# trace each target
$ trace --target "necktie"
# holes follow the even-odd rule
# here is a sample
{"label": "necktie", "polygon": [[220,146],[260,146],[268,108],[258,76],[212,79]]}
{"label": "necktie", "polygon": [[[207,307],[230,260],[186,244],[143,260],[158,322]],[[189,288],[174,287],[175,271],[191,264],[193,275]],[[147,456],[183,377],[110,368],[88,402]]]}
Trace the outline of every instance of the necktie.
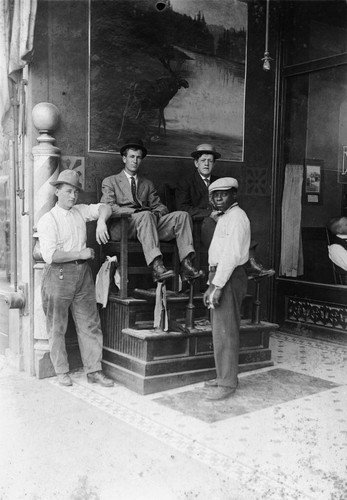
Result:
{"label": "necktie", "polygon": [[131,180],[131,190],[133,198],[134,201],[137,206],[140,206],[140,204],[137,197],[136,192],[136,184],[135,179],[132,175]]}
{"label": "necktie", "polygon": [[210,184],[210,180],[208,179],[204,179],[205,182],[207,187],[208,188]]}

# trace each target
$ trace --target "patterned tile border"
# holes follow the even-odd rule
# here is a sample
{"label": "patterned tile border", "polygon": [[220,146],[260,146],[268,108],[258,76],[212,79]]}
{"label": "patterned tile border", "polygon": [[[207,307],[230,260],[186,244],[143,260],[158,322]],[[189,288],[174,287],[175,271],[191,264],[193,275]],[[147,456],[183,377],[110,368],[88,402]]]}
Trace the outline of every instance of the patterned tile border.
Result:
{"label": "patterned tile border", "polygon": [[106,413],[120,420],[130,426],[170,446],[180,452],[206,465],[215,471],[222,474],[240,486],[242,493],[250,493],[252,499],[277,500],[302,500],[314,498],[306,495],[292,487],[284,484],[276,478],[266,476],[260,471],[239,462],[202,444],[147,417],[136,411],[130,409],[109,398],[98,393],[88,387],[76,383],[71,387],[63,387],[59,385],[56,379],[50,379],[50,383]]}

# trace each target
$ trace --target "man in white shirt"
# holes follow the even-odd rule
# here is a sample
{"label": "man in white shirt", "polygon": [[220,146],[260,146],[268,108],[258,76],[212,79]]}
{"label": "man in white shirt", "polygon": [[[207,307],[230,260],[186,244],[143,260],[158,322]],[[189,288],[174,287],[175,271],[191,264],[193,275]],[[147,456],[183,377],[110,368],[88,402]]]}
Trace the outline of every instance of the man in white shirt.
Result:
{"label": "man in white shirt", "polygon": [[217,180],[209,186],[209,190],[213,204],[220,213],[209,250],[209,286],[204,295],[204,304],[211,309],[211,323],[217,379],[208,381],[205,385],[212,390],[207,396],[207,400],[220,400],[231,396],[236,390],[238,383],[239,336],[241,317],[241,307],[243,299],[246,294],[248,280],[244,265],[248,260],[251,235],[250,228],[250,222],[245,212],[238,206],[237,199],[238,180],[230,177],[226,177]]}
{"label": "man in white shirt", "polygon": [[55,206],[40,218],[37,227],[41,253],[46,265],[43,273],[41,289],[43,310],[45,314],[51,359],[60,384],[66,386],[73,385],[69,373],[69,367],[65,342],[65,337],[68,321],[68,314],[70,308],[75,323],[82,360],[89,383],[97,383],[106,387],[113,386],[113,381],[106,377],[101,369],[102,349],[102,334],[99,315],[97,310],[94,283],[92,273],[87,261],[94,258],[95,250],[86,246],[87,235],[86,222],[97,220],[96,239],[99,244],[107,242],[109,238],[106,223],[111,214],[111,208],[104,204],[76,205],[79,193],[82,189],[78,173],[71,170],[65,170],[59,174],[57,181],[49,183],[55,187],[55,194],[58,200]]}
{"label": "man in white shirt", "polygon": [[328,226],[327,226],[331,234],[330,240],[330,244],[328,247],[328,251],[330,260],[340,269],[338,269],[340,276],[347,286],[347,217],[343,216],[338,216],[340,217],[335,217],[329,221]]}

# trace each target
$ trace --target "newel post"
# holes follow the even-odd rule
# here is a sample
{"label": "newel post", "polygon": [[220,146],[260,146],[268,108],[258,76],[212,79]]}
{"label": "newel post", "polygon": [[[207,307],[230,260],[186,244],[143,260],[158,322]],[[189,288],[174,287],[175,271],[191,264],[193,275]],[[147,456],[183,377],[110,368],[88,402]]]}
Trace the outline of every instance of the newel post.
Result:
{"label": "newel post", "polygon": [[34,282],[34,353],[35,373],[38,378],[43,378],[54,375],[54,370],[50,359],[45,317],[42,307],[41,296],[41,282],[44,265],[40,251],[37,235],[37,223],[41,216],[52,208],[55,203],[54,187],[50,185],[50,182],[56,180],[59,174],[60,154],[60,149],[54,145],[55,139],[49,134],[58,128],[59,120],[59,109],[52,103],[43,102],[38,104],[33,108],[32,113],[33,124],[39,132],[37,140],[38,144],[32,148],[34,170],[33,174],[34,198],[33,254]]}

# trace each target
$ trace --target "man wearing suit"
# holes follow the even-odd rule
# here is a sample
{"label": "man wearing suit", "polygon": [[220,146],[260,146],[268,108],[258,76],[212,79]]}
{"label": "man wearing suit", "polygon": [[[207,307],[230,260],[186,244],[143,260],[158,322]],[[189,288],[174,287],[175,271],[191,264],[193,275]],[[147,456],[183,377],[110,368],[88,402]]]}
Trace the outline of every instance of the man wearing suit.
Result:
{"label": "man wearing suit", "polygon": [[[105,178],[102,183],[102,202],[111,206],[113,214],[127,213],[131,215],[129,223],[129,239],[138,238],[142,245],[147,265],[152,266],[153,281],[163,281],[174,276],[174,271],[166,269],[163,263],[163,258],[160,249],[160,240],[165,241],[176,239],[181,266],[181,277],[184,282],[201,277],[202,272],[195,269],[192,262],[195,253],[193,245],[192,224],[189,214],[181,211],[169,212],[166,206],[162,204],[153,184],[150,180],[138,175],[138,170],[143,159],[148,152],[140,138],[128,139],[119,150],[124,164],[124,169],[118,174]],[[119,239],[119,221],[111,222],[110,231],[111,239],[115,240]]]}
{"label": "man wearing suit", "polygon": [[176,190],[176,201],[177,209],[188,212],[192,217],[197,216],[204,217],[201,228],[201,240],[204,246],[208,248],[212,239],[216,221],[216,211],[214,211],[210,203],[208,189],[209,185],[218,178],[211,173],[217,159],[221,156],[211,144],[200,144],[191,155],[194,159],[196,169],[190,176],[182,178],[178,183]]}
{"label": "man wearing suit", "polygon": [[[201,227],[201,241],[203,246],[207,249],[210,247],[219,214],[215,209],[209,197],[208,189],[210,184],[216,181],[218,177],[211,175],[216,161],[222,156],[211,144],[201,144],[190,154],[194,159],[196,169],[193,174],[180,180],[176,189],[176,201],[177,209],[188,212],[192,217],[197,216],[204,217]],[[249,276],[256,277],[270,277],[276,272],[272,269],[266,269],[255,260],[255,249],[258,243],[252,240],[249,251],[249,259],[245,266],[246,271]]]}

